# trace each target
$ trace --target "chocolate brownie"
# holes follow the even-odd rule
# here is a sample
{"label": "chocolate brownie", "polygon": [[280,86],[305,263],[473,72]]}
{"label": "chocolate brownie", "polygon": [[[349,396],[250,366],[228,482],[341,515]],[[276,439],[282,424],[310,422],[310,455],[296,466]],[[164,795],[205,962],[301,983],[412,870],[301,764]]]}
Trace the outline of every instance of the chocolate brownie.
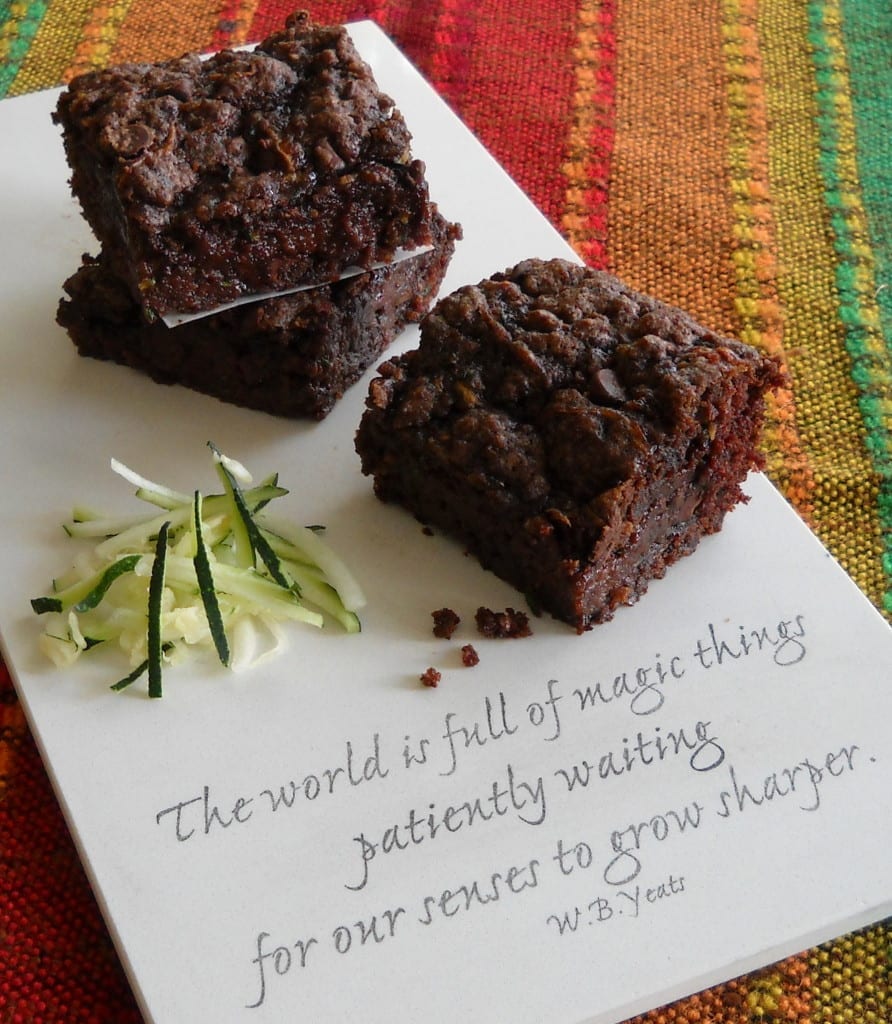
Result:
{"label": "chocolate brownie", "polygon": [[156,314],[205,311],[243,296],[336,279],[345,268],[390,261],[397,250],[430,244],[431,213],[424,165],[411,156],[409,131],[391,99],[379,91],[370,68],[361,60],[343,26],[318,26],[302,12],[289,17],[285,28],[247,52],[223,51],[204,61],[194,54],[155,64],[127,64],[81,75],[62,93],[53,119],[62,126],[66,154],[72,170],[71,187],[102,247],[124,273],[135,298]]}
{"label": "chocolate brownie", "polygon": [[633,603],[670,564],[694,550],[702,536],[720,530],[726,512],[745,498],[740,486],[749,471],[763,464],[757,448],[766,392],[783,383],[779,362],[744,344],[704,328],[682,311],[631,290],[613,276],[562,260],[528,260],[475,286],[467,286],[442,299],[422,322],[420,348],[386,362],[372,382],[356,440],[357,451],[380,499],[402,503],[422,521],[433,523],[461,540],[489,568],[524,592],[531,603],[582,631],[611,618],[618,606]]}
{"label": "chocolate brownie", "polygon": [[82,266],[64,285],[69,298],[61,300],[57,315],[82,355],[114,361],[140,370],[162,383],[178,383],[229,402],[283,416],[322,418],[373,361],[377,360],[405,324],[419,320],[433,302],[450,259],[459,228],[434,215],[434,248],[399,262],[330,284],[254,303],[243,304],[169,329],[160,319],[149,323],[105,253],[98,259],[85,257]]}

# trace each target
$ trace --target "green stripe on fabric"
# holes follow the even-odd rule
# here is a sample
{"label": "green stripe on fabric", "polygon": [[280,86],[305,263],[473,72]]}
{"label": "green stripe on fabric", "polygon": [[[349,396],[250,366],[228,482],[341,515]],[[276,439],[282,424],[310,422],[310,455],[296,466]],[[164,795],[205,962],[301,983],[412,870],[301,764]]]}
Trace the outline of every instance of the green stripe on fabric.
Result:
{"label": "green stripe on fabric", "polygon": [[55,0],[48,5],[48,9],[35,35],[8,94],[12,96],[58,85],[75,52],[84,27],[96,0],[67,0],[63,3]]}
{"label": "green stripe on fabric", "polygon": [[883,545],[878,514],[876,476],[865,442],[865,430],[839,312],[839,297],[835,274],[839,262],[827,214],[824,183],[818,165],[819,139],[813,61],[807,38],[809,27],[804,4],[756,3],[757,28],[763,68],[768,134],[768,177],[772,215],[777,243],[777,291],[783,317],[783,335],[796,402],[796,423],[803,450],[814,470],[813,515],[809,521],[823,542],[878,608],[882,604],[887,582],[881,563]]}
{"label": "green stripe on fabric", "polygon": [[0,64],[0,99],[6,96],[21,66],[48,7],[49,0],[35,0],[28,4],[10,4],[7,22],[2,27],[0,38],[3,54],[3,60]]}
{"label": "green stripe on fabric", "polygon": [[[864,165],[865,147],[876,143],[889,161],[889,140],[870,137],[882,133],[889,105],[880,112],[871,105],[856,112],[854,69],[860,64],[866,67],[867,54],[857,48],[863,40],[856,39],[856,49],[848,53],[841,2],[813,2],[808,4],[809,40],[813,48],[820,143],[820,166],[838,261],[836,279],[839,295],[839,315],[845,329],[845,340],[852,362],[852,378],[859,391],[859,406],[867,433],[865,440],[878,478],[877,510],[883,537],[882,560],[886,583],[883,598],[883,610],[892,614],[892,356],[888,343],[892,297],[882,295],[889,288],[888,248],[884,265],[882,247],[888,244],[888,234],[878,239],[869,222],[885,209],[888,217],[888,162],[878,173],[872,152],[867,162],[873,166],[870,196],[865,192]],[[872,88],[878,75],[862,69],[857,90]],[[889,49],[876,54],[875,70],[884,67]],[[849,11],[853,21],[866,11]],[[880,287],[880,276],[885,271],[886,288]],[[887,31],[885,38],[888,48],[892,34]]]}
{"label": "green stripe on fabric", "polygon": [[[887,355],[892,347],[892,131],[889,126],[892,115],[892,70],[889,58],[892,51],[892,7],[869,0],[842,0],[842,29],[846,47],[850,55],[850,72],[855,130],[856,159],[859,169],[866,222],[876,267],[876,298]],[[885,381],[880,383],[883,392],[886,416],[892,418],[892,370],[887,363]],[[892,525],[892,498],[887,487],[882,495],[885,505],[882,514],[885,525]],[[885,555],[885,570],[892,578],[892,553],[888,546]],[[887,446],[883,468],[887,476],[892,472]]]}

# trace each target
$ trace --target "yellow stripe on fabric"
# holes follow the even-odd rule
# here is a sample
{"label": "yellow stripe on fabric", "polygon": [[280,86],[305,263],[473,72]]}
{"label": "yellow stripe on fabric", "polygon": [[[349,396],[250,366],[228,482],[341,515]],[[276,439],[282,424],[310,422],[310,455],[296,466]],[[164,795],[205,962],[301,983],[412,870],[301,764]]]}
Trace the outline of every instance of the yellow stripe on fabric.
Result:
{"label": "yellow stripe on fabric", "polygon": [[[815,1008],[815,1020],[829,1024],[888,1024],[892,1019],[892,952],[889,945],[890,933],[880,924],[826,944],[810,952],[809,961]],[[855,987],[849,983],[849,979],[860,979]]]}
{"label": "yellow stripe on fabric", "polygon": [[71,63],[95,0],[69,0],[64,4],[56,3],[50,4],[39,28],[10,90],[10,96],[53,86],[61,82],[66,69]]}
{"label": "yellow stripe on fabric", "polygon": [[25,0],[11,3],[7,19],[0,26],[0,62],[6,63],[9,59],[13,45],[19,34],[19,27],[27,16],[29,3]]}
{"label": "yellow stripe on fabric", "polygon": [[[784,314],[777,291],[777,242],[769,180],[768,129],[764,77],[757,26],[757,0],[723,0],[723,31],[728,80],[729,135],[728,150],[732,207],[737,248],[733,257],[737,280],[736,308],[740,321],[739,336],[748,343],[778,356],[789,372],[789,359],[784,347]],[[762,446],[767,458],[767,471],[808,523],[813,523],[815,482],[813,471],[800,439],[796,421],[795,391],[789,385],[769,398]]]}
{"label": "yellow stripe on fabric", "polygon": [[807,14],[803,6],[790,4],[759,4],[757,24],[765,71],[770,180],[778,247],[778,295],[785,315],[785,346],[797,401],[798,432],[815,474],[814,525],[822,540],[873,601],[879,605],[884,587],[881,563],[882,542],[875,512],[878,490],[865,446],[865,433],[839,315],[839,297],[836,281],[837,261],[818,162],[819,144],[814,78],[809,54]]}
{"label": "yellow stripe on fabric", "polygon": [[746,976],[747,990],[744,1004],[741,1008],[742,1019],[748,1024],[758,1021],[767,1024],[772,1021],[805,1022],[810,1019],[811,1000],[809,983],[807,978],[808,964],[804,957],[792,957],[773,967]]}
{"label": "yellow stripe on fabric", "polygon": [[111,59],[113,63],[152,61],[179,56],[187,52],[200,51],[209,48],[218,17],[222,0],[194,0],[187,5],[177,0],[130,0],[128,15],[115,41]]}
{"label": "yellow stripe on fabric", "polygon": [[76,75],[87,71],[106,66],[111,62],[112,51],[122,24],[127,16],[133,0],[108,0],[96,4],[88,21],[84,28],[82,39],[77,47],[70,65],[63,74],[63,81],[69,81]]}

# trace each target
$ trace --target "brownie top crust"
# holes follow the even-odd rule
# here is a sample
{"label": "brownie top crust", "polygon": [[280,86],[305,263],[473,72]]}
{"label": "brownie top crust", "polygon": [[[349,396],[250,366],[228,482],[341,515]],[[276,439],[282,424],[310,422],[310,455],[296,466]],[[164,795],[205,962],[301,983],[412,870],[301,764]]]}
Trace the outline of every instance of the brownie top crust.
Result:
{"label": "brownie top crust", "polygon": [[[128,63],[77,77],[59,100],[66,119],[75,120],[105,160],[133,165],[120,184],[121,198],[146,202],[170,215],[187,206],[201,219],[232,217],[234,203],[257,201],[264,207],[287,204],[295,194],[312,189],[321,178],[361,162],[408,163],[410,134],[389,97],[378,91],[368,67],[359,57],[342,26],[309,26],[305,15],[294,16],[285,30],[268,38],[253,51],[221,51],[205,61],[192,54],[157,64]],[[251,180],[254,189],[246,189],[245,176]]]}
{"label": "brownie top crust", "polygon": [[713,450],[717,426],[735,413],[727,407],[731,379],[744,382],[738,400],[761,413],[763,392],[783,379],[778,363],[749,346],[706,329],[685,312],[628,288],[612,275],[562,260],[528,260],[479,284],[463,287],[441,300],[423,322],[419,349],[383,364],[367,398],[369,427],[376,413],[385,413],[392,429],[425,437],[428,450],[454,469],[496,484],[509,502],[529,514],[546,504],[568,511],[588,503],[635,474],[650,471],[657,461],[667,473],[690,457],[691,445]]}
{"label": "brownie top crust", "polygon": [[[121,250],[135,261],[134,288],[158,312],[204,309],[250,292],[334,279],[347,265],[387,261],[398,248],[429,244],[430,213],[423,164],[411,158],[409,130],[390,98],[383,94],[342,26],[318,26],[303,12],[290,16],[285,27],[248,52],[223,51],[203,61],[196,54],[154,64],[127,64],[78,76],[61,95],[54,118],[63,126],[74,191],[103,247]],[[174,277],[194,274],[192,294],[175,292]],[[162,281],[169,266],[171,281]]]}

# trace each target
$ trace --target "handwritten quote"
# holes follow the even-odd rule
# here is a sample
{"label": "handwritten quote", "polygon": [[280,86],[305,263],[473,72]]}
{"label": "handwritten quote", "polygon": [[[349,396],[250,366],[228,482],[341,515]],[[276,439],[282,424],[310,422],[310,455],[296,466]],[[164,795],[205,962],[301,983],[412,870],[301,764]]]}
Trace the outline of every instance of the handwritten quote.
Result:
{"label": "handwritten quote", "polygon": [[[518,821],[535,835],[538,852],[435,889],[410,903],[363,912],[320,933],[275,937],[260,927],[248,945],[252,991],[246,993],[245,1008],[254,1010],[272,998],[275,981],[309,968],[324,953],[347,956],[356,949],[391,941],[416,929],[447,927],[450,920],[509,902],[553,879],[585,879],[589,899],[552,909],[541,923],[555,941],[567,941],[591,927],[638,919],[667,900],[681,900],[694,882],[678,871],[653,879],[647,871],[648,852],[659,846],[678,845],[734,819],[778,805],[810,815],[821,811],[827,787],[869,764],[872,758],[847,736],[828,749],[792,752],[788,763],[745,775],[734,766],[730,743],[706,718],[664,722],[674,689],[698,674],[714,674],[751,659],[769,659],[778,668],[795,670],[808,656],[806,616],[798,613],[765,627],[722,629],[710,622],[687,650],[639,664],[582,685],[565,685],[553,678],[543,681],[537,700],[516,701],[510,688],[483,696],[478,714],[471,718],[445,711],[438,731],[421,736],[404,735],[398,743],[376,732],[360,741],[346,740],[337,763],[222,801],[208,785],[157,811],[154,822],[169,841],[181,844],[218,841],[265,818],[274,821],[301,807],[338,799],[350,791],[381,789],[408,771],[416,778],[468,779],[468,796],[448,803],[425,799],[386,821],[357,828],[350,839],[350,869],[339,885],[370,900],[381,864],[410,862],[414,852],[472,836],[484,839],[503,820]],[[695,798],[614,823],[594,834],[557,835],[546,829],[554,805],[582,799],[625,777],[652,775],[672,763],[702,781]],[[539,771],[519,768],[510,755],[513,744],[531,733],[557,751],[572,719],[593,715],[608,705],[627,709],[635,726],[591,757],[577,757]],[[476,767],[481,750],[505,752],[501,766],[483,781]]]}

